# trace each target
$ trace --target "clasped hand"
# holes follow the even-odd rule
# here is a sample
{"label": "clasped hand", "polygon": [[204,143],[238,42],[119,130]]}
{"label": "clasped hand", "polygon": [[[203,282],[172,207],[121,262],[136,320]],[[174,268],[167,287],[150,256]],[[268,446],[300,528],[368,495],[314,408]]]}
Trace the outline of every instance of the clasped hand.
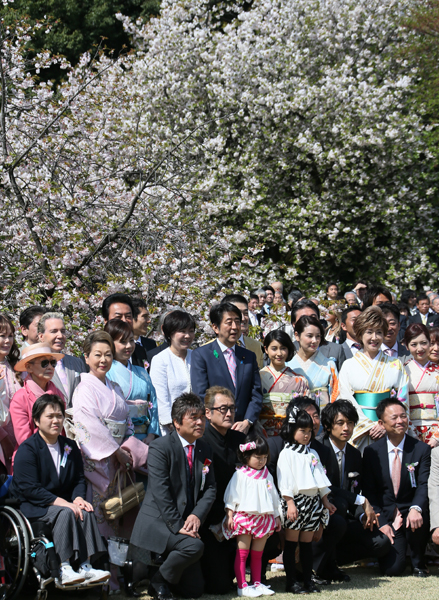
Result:
{"label": "clasped hand", "polygon": [[201,524],[200,520],[195,514],[190,514],[187,518],[183,526],[178,533],[182,534],[187,535],[194,538],[201,538],[198,532]]}

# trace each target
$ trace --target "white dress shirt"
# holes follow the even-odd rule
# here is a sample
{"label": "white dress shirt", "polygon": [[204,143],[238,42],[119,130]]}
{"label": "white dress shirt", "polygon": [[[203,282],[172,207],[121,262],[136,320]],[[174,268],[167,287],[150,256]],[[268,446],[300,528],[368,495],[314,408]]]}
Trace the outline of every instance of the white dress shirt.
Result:
{"label": "white dress shirt", "polygon": [[389,350],[391,351],[390,356],[390,357],[394,358],[398,358],[398,342],[395,342],[394,346],[391,348],[390,348],[386,345],[383,343],[381,347],[381,350],[387,355],[389,355]]}
{"label": "white dress shirt", "polygon": [[345,339],[347,340],[345,340],[351,351],[353,356],[359,351],[359,348],[353,347],[353,343],[354,344],[358,343],[348,338]]}
{"label": "white dress shirt", "polygon": [[[395,447],[387,437],[387,445],[389,465],[389,472],[391,477],[392,475],[393,462],[395,458],[395,453],[394,451]],[[402,475],[402,471],[404,467],[402,459],[403,455],[403,449],[406,437],[406,435],[404,435],[403,439],[397,447],[398,451],[398,456],[400,460],[401,464],[401,477]],[[414,508],[422,514],[422,509],[416,505],[411,505],[410,509]]]}
{"label": "white dress shirt", "polygon": [[177,433],[178,437],[182,445],[186,455],[187,458],[188,454],[188,446],[191,445],[193,446],[193,452],[192,457],[194,457],[194,453],[196,444],[196,439],[195,441],[191,443],[189,442]]}

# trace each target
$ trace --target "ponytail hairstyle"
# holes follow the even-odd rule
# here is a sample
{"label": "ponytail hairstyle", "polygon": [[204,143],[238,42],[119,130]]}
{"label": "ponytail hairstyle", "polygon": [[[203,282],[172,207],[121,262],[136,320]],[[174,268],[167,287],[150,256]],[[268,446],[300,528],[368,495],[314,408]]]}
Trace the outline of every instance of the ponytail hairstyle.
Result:
{"label": "ponytail hairstyle", "polygon": [[298,408],[290,403],[287,409],[284,421],[280,431],[280,435],[284,441],[292,445],[295,443],[294,437],[297,430],[307,428],[311,429],[311,441],[314,437],[312,417],[304,410]]}
{"label": "ponytail hairstyle", "polygon": [[268,455],[267,463],[269,460],[269,455],[270,455],[268,442],[265,437],[253,433],[246,436],[244,443],[239,445],[239,450],[238,448],[237,455],[238,461],[244,465],[247,465],[250,458],[253,454],[258,455]]}

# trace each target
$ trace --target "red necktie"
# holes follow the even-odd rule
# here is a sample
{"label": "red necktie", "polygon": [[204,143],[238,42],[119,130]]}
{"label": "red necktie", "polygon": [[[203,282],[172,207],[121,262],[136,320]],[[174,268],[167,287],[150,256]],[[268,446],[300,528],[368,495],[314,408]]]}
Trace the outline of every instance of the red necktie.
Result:
{"label": "red necktie", "polygon": [[187,446],[188,451],[187,454],[187,458],[189,466],[191,477],[193,473],[193,452],[194,446],[195,445],[191,444]]}

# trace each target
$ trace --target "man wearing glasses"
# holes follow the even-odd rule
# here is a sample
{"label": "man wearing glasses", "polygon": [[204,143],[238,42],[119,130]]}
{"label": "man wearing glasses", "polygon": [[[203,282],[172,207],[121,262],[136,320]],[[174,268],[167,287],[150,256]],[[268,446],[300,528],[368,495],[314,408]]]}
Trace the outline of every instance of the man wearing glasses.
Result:
{"label": "man wearing glasses", "polygon": [[224,518],[224,494],[227,486],[235,471],[239,444],[244,442],[245,434],[232,428],[235,416],[235,399],[233,393],[227,388],[220,386],[213,386],[206,391],[205,402],[207,425],[202,439],[209,444],[213,452],[212,466],[214,471],[217,488],[216,498],[203,526],[200,533],[204,546],[204,554],[201,560],[201,564],[205,581],[205,593],[225,594],[230,592],[234,576],[233,563],[236,551],[236,543],[233,539],[220,541],[216,536],[221,530],[220,524]]}

